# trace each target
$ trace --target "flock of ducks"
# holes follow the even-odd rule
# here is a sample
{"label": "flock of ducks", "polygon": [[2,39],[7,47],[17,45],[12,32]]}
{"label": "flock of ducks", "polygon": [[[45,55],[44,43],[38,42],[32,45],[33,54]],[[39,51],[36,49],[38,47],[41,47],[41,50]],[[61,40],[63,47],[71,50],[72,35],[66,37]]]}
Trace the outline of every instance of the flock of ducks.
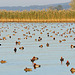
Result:
{"label": "flock of ducks", "polygon": [[[70,64],[71,63],[67,60],[66,64],[67,66],[67,68]],[[64,58],[62,56],[60,60],[61,61],[61,65],[64,60]]]}
{"label": "flock of ducks", "polygon": [[[73,73],[75,72],[75,68],[71,68],[70,70],[72,74]],[[71,63],[67,60],[66,64],[67,66],[67,68],[70,64]],[[60,60],[61,61],[61,65],[64,60],[64,58],[62,56]]]}
{"label": "flock of ducks", "polygon": [[[69,36],[64,34],[70,34],[73,33],[75,35],[75,31],[73,29],[75,29],[75,27],[73,27],[69,29],[69,28],[64,32],[63,33],[57,32],[54,30],[52,31],[52,30],[47,29],[47,26],[42,26],[41,30],[37,29],[37,26],[32,27],[33,31],[35,32],[35,31],[39,31],[40,32],[40,35],[44,34],[45,30],[44,29],[46,29],[46,31],[49,31],[49,32],[47,32],[47,34],[46,35],[47,37],[51,37],[53,40],[56,40],[56,37],[54,37],[53,35],[51,35],[51,33],[56,35],[55,36],[61,36],[61,37],[64,37],[64,39],[59,39],[59,43],[62,43],[63,41],[66,41],[66,38],[68,38]],[[27,40],[28,38],[31,38],[36,35],[35,33],[32,33],[32,35],[30,35],[31,34],[31,31],[29,31],[29,27],[26,26],[24,27],[21,25],[21,27],[23,27],[24,29],[27,29],[28,31],[26,32],[26,34],[23,34],[25,40],[26,39]],[[35,70],[37,68],[41,67],[41,65],[38,65],[38,64],[34,63],[36,60],[40,59],[39,58],[34,56],[31,60],[32,64]],[[43,40],[42,36],[39,36],[38,38],[34,39],[34,41],[37,41],[39,42]],[[16,45],[20,45],[21,43],[20,41],[22,38],[18,37],[18,41],[15,42]],[[27,67],[24,69],[24,71],[28,72],[28,71],[32,71],[32,68],[28,68]],[[15,36],[17,34],[17,30],[14,28],[14,30],[13,30],[13,36]],[[4,64],[3,63],[7,63],[7,61],[3,60],[0,61],[0,63]],[[62,56],[60,60],[61,61],[61,65],[64,60],[64,58]],[[75,72],[75,69],[74,68],[71,68],[71,70],[70,71],[73,73]],[[0,38],[0,40],[7,40],[6,37]],[[75,48],[75,45],[72,44],[70,45],[71,48]],[[20,50],[24,50],[24,47],[22,46],[19,47]],[[17,52],[17,48],[16,47],[14,47],[14,52],[16,53]],[[68,66],[70,65],[70,62],[67,60],[66,64]],[[43,48],[44,47],[43,44],[39,45],[40,48]],[[46,43],[46,47],[49,47],[50,46],[49,43]],[[12,38],[12,36],[11,35],[7,35],[7,37]],[[63,28],[66,27],[62,25],[63,28],[60,29],[63,30]],[[52,25],[51,28],[56,28],[56,26],[53,27]],[[3,32],[3,30],[1,30],[0,35],[1,36],[1,32]],[[71,34],[70,37],[74,37]],[[75,38],[72,39],[75,41]],[[58,28],[61,26],[58,26]],[[0,46],[1,46],[1,43],[0,43]],[[7,30],[5,32],[7,32]],[[23,32],[23,30],[21,30]],[[27,35],[28,33],[29,35]],[[7,27],[8,27],[8,24]],[[72,25],[72,24],[71,24]],[[33,26],[33,25],[32,25]],[[69,25],[70,26],[70,25]],[[50,33],[49,33],[50,32]]]}
{"label": "flock of ducks", "polygon": [[[41,67],[41,65],[39,65],[33,62],[35,61],[39,59],[39,58],[34,56],[31,60],[31,61],[33,65],[34,69]],[[29,71],[32,71],[32,68],[27,68],[27,67],[23,70],[27,72]]]}

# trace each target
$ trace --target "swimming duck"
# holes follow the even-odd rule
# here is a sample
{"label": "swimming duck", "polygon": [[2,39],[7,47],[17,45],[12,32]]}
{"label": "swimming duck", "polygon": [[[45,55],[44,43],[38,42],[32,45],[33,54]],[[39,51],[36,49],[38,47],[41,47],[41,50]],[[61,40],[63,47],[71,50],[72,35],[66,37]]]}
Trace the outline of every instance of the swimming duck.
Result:
{"label": "swimming duck", "polygon": [[14,50],[15,54],[17,50],[15,47]]}
{"label": "swimming duck", "polygon": [[35,63],[33,65],[34,69],[41,67],[42,66]]}
{"label": "swimming duck", "polygon": [[42,45],[38,46],[42,48],[44,46]]}
{"label": "swimming duck", "polygon": [[20,41],[19,40],[18,45],[20,45]]}
{"label": "swimming duck", "polygon": [[6,37],[3,37],[3,40],[6,40]]}
{"label": "swimming duck", "polygon": [[18,44],[17,40],[16,43],[15,41],[16,45]]}
{"label": "swimming duck", "polygon": [[62,56],[60,60],[61,61],[61,65],[63,60],[64,62],[64,58]]}
{"label": "swimming duck", "polygon": [[47,36],[49,37],[49,33]]}
{"label": "swimming duck", "polygon": [[24,50],[23,49],[25,48],[23,46],[18,49]]}
{"label": "swimming duck", "polygon": [[41,31],[40,34],[43,34]]}
{"label": "swimming duck", "polygon": [[71,45],[71,48],[75,48],[75,46],[73,45]]}
{"label": "swimming duck", "polygon": [[34,40],[37,41],[37,39]]}
{"label": "swimming duck", "polygon": [[62,39],[62,41],[66,41],[66,39]]}
{"label": "swimming duck", "polygon": [[52,39],[55,40],[55,37]]}
{"label": "swimming duck", "polygon": [[8,37],[11,38],[11,36]]}
{"label": "swimming duck", "polygon": [[71,73],[74,73],[75,71],[75,69],[73,68],[70,69]]}
{"label": "swimming duck", "polygon": [[0,40],[2,40],[1,37]]}
{"label": "swimming duck", "polygon": [[28,71],[32,71],[32,69],[31,68],[27,68],[27,67],[23,70],[27,72]]}
{"label": "swimming duck", "polygon": [[49,43],[47,43],[46,46],[49,47]]}
{"label": "swimming duck", "polygon": [[63,41],[59,40],[59,44],[60,43]]}
{"label": "swimming duck", "polygon": [[21,40],[21,38],[18,38],[18,40]]}
{"label": "swimming duck", "polygon": [[67,59],[66,65],[69,66],[70,64],[70,63]]}
{"label": "swimming duck", "polygon": [[1,60],[0,63],[2,64],[7,62],[5,60]]}
{"label": "swimming duck", "polygon": [[39,58],[34,56],[31,60],[32,63],[36,60],[40,59]]}

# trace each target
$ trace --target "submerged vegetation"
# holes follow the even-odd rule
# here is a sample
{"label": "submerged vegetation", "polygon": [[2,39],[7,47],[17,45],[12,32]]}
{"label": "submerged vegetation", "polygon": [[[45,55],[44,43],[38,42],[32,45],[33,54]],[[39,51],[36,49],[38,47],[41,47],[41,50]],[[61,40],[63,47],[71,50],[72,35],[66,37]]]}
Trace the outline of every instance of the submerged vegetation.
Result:
{"label": "submerged vegetation", "polygon": [[73,10],[53,10],[49,9],[45,10],[44,9],[42,10],[34,10],[26,11],[28,10],[20,11],[10,11],[4,10],[0,10],[0,21],[34,21],[32,20],[37,21],[35,20],[39,21],[43,20],[41,21],[52,21],[50,20],[54,21],[57,20],[55,21],[59,21],[64,20],[62,21],[66,20],[65,21],[69,20],[72,21],[70,20],[74,21],[75,19],[75,11]]}

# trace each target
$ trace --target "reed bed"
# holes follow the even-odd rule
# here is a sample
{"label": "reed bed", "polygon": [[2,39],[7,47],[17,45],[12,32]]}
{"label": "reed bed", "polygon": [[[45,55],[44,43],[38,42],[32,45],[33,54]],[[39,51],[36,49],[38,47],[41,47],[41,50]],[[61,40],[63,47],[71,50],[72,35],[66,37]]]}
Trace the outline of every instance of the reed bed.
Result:
{"label": "reed bed", "polygon": [[4,10],[0,10],[0,22],[75,22],[75,10],[58,10],[60,11],[56,10],[52,10],[48,9],[46,10],[42,9],[44,10],[34,10],[26,11],[28,10],[20,11],[10,11]]}

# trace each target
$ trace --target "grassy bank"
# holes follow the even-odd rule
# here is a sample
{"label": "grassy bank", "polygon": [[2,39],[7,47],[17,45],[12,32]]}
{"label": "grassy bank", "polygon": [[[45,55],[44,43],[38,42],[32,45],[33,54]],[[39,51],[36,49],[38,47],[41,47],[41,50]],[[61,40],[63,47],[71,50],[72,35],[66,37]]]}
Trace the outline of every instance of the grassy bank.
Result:
{"label": "grassy bank", "polygon": [[45,19],[43,20],[44,19],[38,20],[40,19],[36,20],[38,19],[29,20],[31,19],[0,19],[0,22],[75,22],[75,19]]}
{"label": "grassy bank", "polygon": [[0,10],[0,22],[75,22],[75,11],[73,10],[58,10],[60,11],[56,10],[52,10],[48,9],[46,10],[42,9],[44,10],[33,10],[29,11],[25,10],[23,11],[12,11]]}

